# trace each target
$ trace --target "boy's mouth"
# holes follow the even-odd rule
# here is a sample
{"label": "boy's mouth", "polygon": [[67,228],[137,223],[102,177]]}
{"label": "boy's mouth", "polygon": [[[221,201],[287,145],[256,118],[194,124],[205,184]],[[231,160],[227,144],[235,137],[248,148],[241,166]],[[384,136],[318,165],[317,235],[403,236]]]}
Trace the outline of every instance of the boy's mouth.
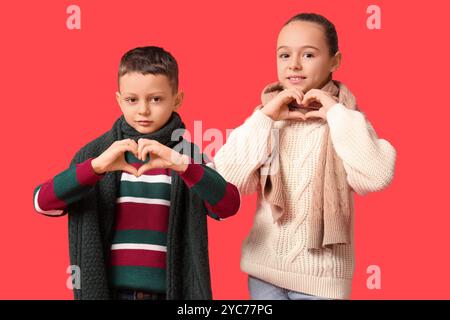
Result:
{"label": "boy's mouth", "polygon": [[153,122],[154,121],[144,120],[137,120],[139,121],[135,121],[141,126],[145,126],[143,127],[150,126]]}

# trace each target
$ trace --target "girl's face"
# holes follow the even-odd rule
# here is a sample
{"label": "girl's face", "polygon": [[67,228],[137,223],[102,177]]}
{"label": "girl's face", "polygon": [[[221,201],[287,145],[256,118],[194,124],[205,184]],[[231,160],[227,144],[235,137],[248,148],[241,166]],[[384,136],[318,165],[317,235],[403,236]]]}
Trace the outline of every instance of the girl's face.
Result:
{"label": "girl's face", "polygon": [[311,89],[321,89],[331,78],[331,72],[334,72],[340,65],[341,55],[338,51],[334,57],[330,55],[329,49],[322,26],[313,22],[303,21],[294,21],[283,27],[279,34],[277,44],[277,59],[278,81],[286,88],[297,88],[301,90],[305,93]]}

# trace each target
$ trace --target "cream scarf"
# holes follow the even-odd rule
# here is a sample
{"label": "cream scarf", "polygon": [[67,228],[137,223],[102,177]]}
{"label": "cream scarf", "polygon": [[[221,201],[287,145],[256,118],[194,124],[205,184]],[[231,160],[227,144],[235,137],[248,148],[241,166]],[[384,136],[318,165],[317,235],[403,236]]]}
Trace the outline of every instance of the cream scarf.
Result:
{"label": "cream scarf", "polygon": [[[351,243],[351,189],[347,182],[345,172],[342,161],[338,156],[333,146],[329,131],[329,125],[325,124],[326,128],[323,137],[316,176],[314,182],[312,210],[307,222],[309,227],[307,246],[309,250],[327,248],[334,245]],[[284,211],[284,193],[279,168],[279,158],[272,153],[271,160],[263,166],[262,170],[266,170],[267,175],[262,172],[260,181],[263,198],[270,204],[274,221],[279,223]],[[325,91],[338,98],[339,103],[352,110],[358,110],[355,97],[345,85],[337,81],[330,80],[321,90]],[[280,85],[275,84],[279,89],[274,91],[274,83],[263,89],[262,100],[263,105],[269,101],[282,89]],[[269,144],[269,149],[277,153],[275,145],[274,151]]]}

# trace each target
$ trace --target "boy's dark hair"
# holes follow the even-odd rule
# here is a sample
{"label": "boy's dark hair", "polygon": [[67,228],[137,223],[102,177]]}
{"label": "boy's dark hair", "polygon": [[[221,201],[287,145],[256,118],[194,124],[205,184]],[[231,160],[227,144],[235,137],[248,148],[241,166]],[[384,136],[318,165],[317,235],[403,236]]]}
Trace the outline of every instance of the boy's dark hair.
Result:
{"label": "boy's dark hair", "polygon": [[178,64],[173,56],[162,48],[154,46],[149,46],[145,47],[141,47],[135,48],[127,52],[122,56],[119,67],[118,76],[118,82],[123,75],[132,72],[137,72],[144,75],[149,74],[157,75],[160,74],[168,77],[174,93],[178,92]]}
{"label": "boy's dark hair", "polygon": [[323,27],[325,36],[329,47],[330,55],[333,56],[339,51],[338,44],[338,36],[334,24],[327,19],[323,16],[318,14],[312,13],[302,13],[297,15],[296,15],[291,18],[286,22],[284,26],[285,26],[292,22],[297,21],[305,21],[317,23]]}

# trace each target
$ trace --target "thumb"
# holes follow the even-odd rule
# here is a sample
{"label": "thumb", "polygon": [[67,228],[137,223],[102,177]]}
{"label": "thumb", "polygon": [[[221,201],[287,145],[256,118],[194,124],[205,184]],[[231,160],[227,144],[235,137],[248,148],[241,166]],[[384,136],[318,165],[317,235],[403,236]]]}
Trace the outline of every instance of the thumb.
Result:
{"label": "thumb", "polygon": [[305,114],[306,119],[313,118],[322,118],[321,113],[318,111],[310,111]]}
{"label": "thumb", "polygon": [[151,169],[157,168],[156,167],[153,160],[142,165],[137,171],[137,175],[138,177],[142,175],[147,171]]}
{"label": "thumb", "polygon": [[289,120],[306,120],[306,116],[301,111],[295,110],[297,111],[290,111],[288,114],[286,119]]}
{"label": "thumb", "polygon": [[125,171],[135,176],[139,175],[138,174],[138,170],[133,166],[129,164],[127,164],[123,167],[123,171]]}

